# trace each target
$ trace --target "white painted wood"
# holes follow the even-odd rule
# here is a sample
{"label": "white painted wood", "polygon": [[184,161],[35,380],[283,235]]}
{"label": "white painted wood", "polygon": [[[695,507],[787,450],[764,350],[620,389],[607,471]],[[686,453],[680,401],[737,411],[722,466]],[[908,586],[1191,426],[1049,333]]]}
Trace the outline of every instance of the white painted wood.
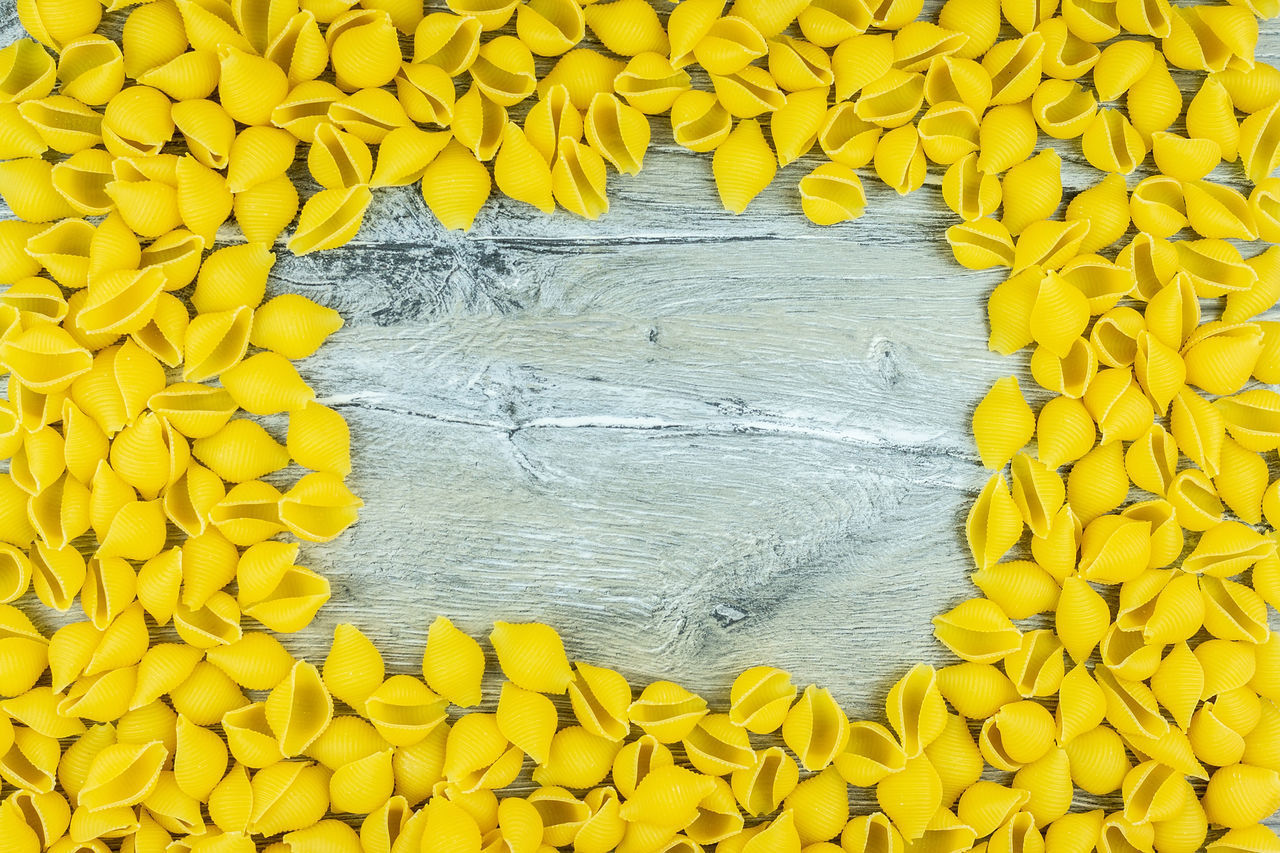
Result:
{"label": "white painted wood", "polygon": [[[475,634],[497,619],[547,621],[561,630],[572,656],[619,668],[637,682],[670,677],[721,701],[734,674],[750,664],[769,662],[831,689],[853,715],[879,717],[885,690],[914,661],[950,662],[931,636],[930,618],[974,593],[962,528],[968,505],[985,480],[967,429],[973,407],[996,377],[1017,372],[1030,388],[1025,356],[1003,359],[986,351],[985,300],[1001,274],[965,272],[953,262],[942,231],[954,221],[940,200],[937,169],[924,189],[903,199],[868,175],[869,213],[856,223],[820,230],[801,216],[793,185],[817,159],[796,163],[741,217],[719,208],[707,158],[672,146],[666,121],[657,120],[655,146],[640,177],[610,179],[611,213],[595,224],[561,213],[548,218],[503,199],[489,204],[470,234],[446,233],[430,218],[415,188],[379,191],[360,236],[347,248],[298,259],[281,250],[270,293],[300,292],[341,311],[348,325],[300,369],[323,399],[350,419],[354,453],[353,488],[367,501],[360,523],[333,544],[304,548],[306,560],[332,579],[334,597],[311,628],[285,640],[291,649],[319,661],[335,623],[352,621],[377,641],[395,670],[417,667],[429,622],[440,612]],[[1076,191],[1093,179],[1074,145],[1064,145],[1068,184]],[[1280,30],[1264,22],[1260,59],[1280,60]],[[8,1],[0,38],[18,32]],[[267,422],[282,436],[282,417]]]}

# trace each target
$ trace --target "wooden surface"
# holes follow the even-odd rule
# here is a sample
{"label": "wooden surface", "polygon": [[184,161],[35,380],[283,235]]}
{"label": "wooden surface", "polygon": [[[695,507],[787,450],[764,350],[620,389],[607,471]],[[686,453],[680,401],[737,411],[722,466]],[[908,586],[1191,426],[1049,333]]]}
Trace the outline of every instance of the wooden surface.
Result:
{"label": "wooden surface", "polygon": [[[416,187],[379,191],[359,238],[344,249],[297,259],[280,250],[270,293],[299,292],[340,310],[348,325],[300,369],[324,402],[343,411],[353,430],[353,487],[367,502],[360,523],[333,544],[304,548],[305,559],[332,579],[334,597],[312,627],[285,642],[318,661],[336,622],[352,621],[377,641],[394,669],[416,668],[429,622],[440,612],[475,634],[497,619],[547,621],[561,630],[572,656],[619,668],[638,682],[671,677],[718,699],[741,668],[768,661],[830,688],[853,715],[878,716],[886,687],[914,660],[948,660],[931,636],[930,618],[974,593],[961,529],[968,504],[985,480],[967,429],[972,408],[994,379],[1016,371],[1026,379],[1025,356],[1003,359],[986,351],[985,298],[1001,274],[964,272],[952,260],[942,231],[954,221],[941,202],[936,169],[925,189],[903,199],[868,177],[869,213],[856,223],[819,230],[800,215],[794,184],[817,160],[797,162],[740,218],[720,210],[708,158],[673,147],[666,120],[657,120],[646,170],[636,178],[610,177],[611,213],[595,224],[561,213],[549,218],[506,200],[490,203],[470,234],[444,233],[427,212]],[[1069,144],[1067,179],[1074,191],[1095,179]],[[1280,29],[1265,23],[1260,58],[1278,62]],[[0,40],[18,35],[10,0],[5,0]]]}

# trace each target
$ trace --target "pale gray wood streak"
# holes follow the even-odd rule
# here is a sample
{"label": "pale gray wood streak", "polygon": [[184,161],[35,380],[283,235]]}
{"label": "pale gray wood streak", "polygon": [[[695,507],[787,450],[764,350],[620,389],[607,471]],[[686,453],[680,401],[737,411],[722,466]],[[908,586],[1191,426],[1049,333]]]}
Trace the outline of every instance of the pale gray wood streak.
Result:
{"label": "pale gray wood streak", "polygon": [[[293,650],[319,661],[336,622],[352,621],[377,640],[394,668],[411,671],[418,663],[427,625],[440,612],[479,634],[495,619],[547,621],[562,630],[572,656],[618,667],[640,682],[664,676],[723,699],[735,671],[765,661],[830,687],[854,715],[878,716],[885,689],[913,660],[948,661],[930,635],[929,618],[972,593],[961,526],[969,502],[985,479],[967,430],[972,408],[996,376],[1025,371],[1025,358],[1001,359],[985,351],[984,299],[1000,274],[963,272],[952,260],[942,232],[954,222],[939,199],[937,170],[924,190],[902,199],[870,177],[868,214],[856,223],[826,230],[810,226],[799,213],[794,184],[814,158],[793,166],[740,218],[719,209],[708,158],[674,148],[666,121],[654,122],[655,145],[641,177],[610,179],[611,213],[599,223],[539,214],[503,199],[490,203],[469,235],[441,232],[413,188],[380,191],[359,237],[348,248],[299,259],[281,250],[270,292],[300,292],[341,310],[349,325],[301,369],[325,400],[350,418],[355,458],[352,485],[367,503],[360,524],[333,544],[306,548],[306,558],[334,581],[334,596],[313,627],[286,641]],[[1061,147],[1072,190],[1093,180],[1073,143]],[[1280,40],[1274,24],[1263,23],[1262,58],[1275,62]],[[8,1],[0,31],[7,40],[19,31]]]}

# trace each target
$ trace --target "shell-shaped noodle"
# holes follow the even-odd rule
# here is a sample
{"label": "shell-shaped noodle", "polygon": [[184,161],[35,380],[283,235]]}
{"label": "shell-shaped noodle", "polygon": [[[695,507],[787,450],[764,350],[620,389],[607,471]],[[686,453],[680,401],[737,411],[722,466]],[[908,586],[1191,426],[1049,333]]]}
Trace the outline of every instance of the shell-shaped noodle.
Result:
{"label": "shell-shaped noodle", "polygon": [[836,756],[833,763],[836,769],[849,784],[861,787],[868,787],[876,784],[889,775],[904,769],[906,760],[905,752],[891,733],[878,723],[858,721],[850,724],[848,741],[844,750]]}
{"label": "shell-shaped noodle", "polygon": [[810,3],[798,14],[797,20],[804,37],[809,41],[823,48],[831,48],[848,39],[863,33],[870,27],[873,21],[873,11],[868,4],[855,0],[820,0]]}
{"label": "shell-shaped noodle", "polygon": [[878,140],[875,150],[874,161],[877,176],[901,195],[906,195],[922,186],[926,172],[926,159],[921,138],[915,126],[908,124],[889,131]]}
{"label": "shell-shaped noodle", "polygon": [[800,180],[799,188],[803,209],[810,221],[820,225],[830,225],[859,218],[865,210],[866,201],[861,182],[856,172],[841,163],[829,163],[818,167]]}
{"label": "shell-shaped noodle", "polygon": [[624,739],[629,732],[628,710],[632,700],[631,691],[624,677],[614,671],[582,663],[578,663],[568,691],[574,713],[583,728],[594,735],[617,741]]}
{"label": "shell-shaped noodle", "polygon": [[328,789],[329,771],[308,762],[283,761],[258,771],[252,778],[252,809],[250,827],[256,834],[269,835],[313,825],[323,816],[328,806]]}
{"label": "shell-shaped noodle", "polygon": [[979,746],[983,756],[988,762],[999,769],[1014,770],[1037,760],[1052,748],[1055,729],[1054,717],[1041,705],[1029,699],[1005,705],[994,715],[984,722],[979,739]]}
{"label": "shell-shaped noodle", "polygon": [[[283,175],[294,160],[297,140],[287,131],[271,127],[251,127],[239,132],[227,150],[227,186],[233,193],[239,193]],[[328,146],[333,140],[327,137],[320,141],[320,146]],[[316,178],[328,178],[329,172]]]}
{"label": "shell-shaped noodle", "polygon": [[325,472],[314,472],[304,476],[281,497],[278,510],[281,523],[298,538],[312,542],[330,542],[357,520],[359,508],[363,507],[363,501],[352,493],[339,476]]}
{"label": "shell-shaped noodle", "polygon": [[271,124],[288,132],[301,141],[311,141],[317,127],[328,122],[328,109],[345,95],[334,84],[323,81],[312,80],[299,83],[272,109]]}
{"label": "shell-shaped noodle", "polygon": [[289,82],[283,70],[270,60],[252,55],[231,45],[224,45],[218,49],[220,69],[218,91],[221,104],[230,116],[243,124],[263,125],[271,123],[272,112],[285,98],[289,91]]}
{"label": "shell-shaped noodle", "polygon": [[292,667],[288,676],[271,691],[265,703],[265,713],[268,724],[280,743],[281,751],[286,758],[299,755],[323,732],[332,718],[333,703],[319,672],[312,664],[300,661]]}
{"label": "shell-shaped noodle", "polygon": [[859,118],[885,128],[894,128],[904,125],[914,117],[923,102],[925,85],[925,75],[905,71],[897,68],[890,68],[881,77],[862,86],[855,104],[855,109]]}
{"label": "shell-shaped noodle", "polygon": [[280,26],[263,53],[265,57],[279,66],[286,74],[288,82],[295,86],[318,77],[324,71],[329,59],[329,49],[321,33],[315,13],[309,9],[297,12]]}
{"label": "shell-shaped noodle", "polygon": [[343,623],[335,627],[334,638],[323,668],[324,685],[333,696],[358,711],[363,711],[367,698],[383,683],[385,672],[382,656],[365,635],[352,625]]}
{"label": "shell-shaped noodle", "polygon": [[240,611],[234,599],[227,592],[214,592],[200,607],[191,607],[180,601],[174,613],[174,624],[180,636],[189,644],[202,648],[210,648],[216,645],[227,645],[239,639],[241,635],[240,622]]}
{"label": "shell-shaped noodle", "polygon": [[177,786],[186,794],[202,802],[206,801],[225,773],[228,761],[227,747],[216,733],[192,723],[184,717],[178,716],[176,745],[174,756],[174,775]]}
{"label": "shell-shaped noodle", "polygon": [[343,189],[326,189],[311,197],[303,206],[294,235],[288,242],[288,248],[296,255],[340,247],[355,237],[363,222],[363,217],[371,202],[372,195],[368,187],[362,184]]}
{"label": "shell-shaped noodle", "polygon": [[[941,55],[930,60],[925,78],[924,92],[925,100],[932,106],[950,101],[965,104],[977,113],[985,110],[990,102],[992,81],[989,73],[978,63],[970,59],[962,59],[955,56]],[[874,62],[880,58],[876,53],[869,71],[874,74]],[[853,81],[860,86],[866,83],[855,76]],[[835,56],[840,57],[844,50],[843,44],[836,52]],[[861,38],[877,38],[869,36]]]}
{"label": "shell-shaped noodle", "polygon": [[499,621],[495,623],[490,639],[498,656],[500,666],[507,677],[521,687],[538,692],[561,694],[568,688],[572,675],[560,638],[551,627],[537,623],[516,624]]}
{"label": "shell-shaped noodle", "polygon": [[614,2],[590,4],[586,10],[586,23],[594,35],[613,53],[623,56],[632,56],[646,52],[668,53],[669,42],[653,6],[643,0],[614,0]]}
{"label": "shell-shaped noodle", "polygon": [[149,70],[139,76],[138,82],[158,90],[176,101],[206,98],[216,89],[220,74],[220,66],[217,54],[211,50],[194,50],[183,53],[164,64]]}
{"label": "shell-shaped noodle", "polygon": [[1265,108],[1252,113],[1241,120],[1239,134],[1239,152],[1241,161],[1250,180],[1256,184],[1268,177],[1280,163],[1280,115],[1273,104]]}
{"label": "shell-shaped noodle", "polygon": [[1009,787],[984,780],[975,783],[960,796],[956,811],[959,820],[974,831],[985,836],[995,832],[1011,820],[1028,803],[1029,795],[1026,789]]}
{"label": "shell-shaped noodle", "polygon": [[1167,130],[1181,114],[1183,105],[1182,95],[1161,57],[1153,61],[1148,69],[1129,87],[1126,97],[1127,114],[1134,127],[1149,147],[1153,133]]}
{"label": "shell-shaped noodle", "polygon": [[1219,147],[1222,159],[1231,162],[1238,158],[1240,132],[1235,116],[1235,111],[1229,94],[1213,74],[1205,79],[1187,107],[1186,120],[1188,136],[1213,140]]}
{"label": "shell-shaped noodle", "polygon": [[649,143],[650,130],[648,120],[640,111],[623,103],[611,94],[600,93],[593,98],[585,116],[584,127],[587,140],[594,149],[624,174],[637,174],[643,166],[643,158]]}
{"label": "shell-shaped noodle", "polygon": [[1243,737],[1217,716],[1215,703],[1207,702],[1192,716],[1187,735],[1197,758],[1206,763],[1217,766],[1226,766],[1240,762],[1246,746]]}
{"label": "shell-shaped noodle", "polygon": [[[635,793],[622,804],[621,815],[626,821],[681,827],[687,826],[698,817],[699,802],[716,791],[716,782],[711,778],[672,764],[653,768],[636,787]],[[744,806],[749,809],[752,803],[767,807],[761,813],[772,812],[796,784],[796,764],[779,748],[775,747],[770,751],[762,752],[754,766],[733,775],[736,788],[741,790],[740,800],[751,800]]]}
{"label": "shell-shaped noodle", "polygon": [[818,134],[818,142],[824,151],[833,161],[851,168],[859,168],[872,162],[882,130],[877,126],[863,120],[857,116],[854,104],[845,102],[829,109],[826,120]]}
{"label": "shell-shaped noodle", "polygon": [[519,39],[539,56],[558,56],[575,46],[585,35],[585,18],[581,6],[574,0],[537,0],[519,7],[517,11],[516,31]]}
{"label": "shell-shaped noodle", "polygon": [[1083,663],[1076,663],[1075,667],[1065,674],[1059,687],[1059,703],[1053,714],[1053,721],[1057,727],[1057,738],[1061,744],[1067,744],[1101,724],[1106,714],[1106,697]]}
{"label": "shell-shaped noodle", "polygon": [[1056,606],[1059,588],[1054,577],[1034,562],[1025,560],[1016,560],[992,565],[972,573],[971,578],[987,597],[998,604],[1012,618],[1020,619],[1051,610]]}
{"label": "shell-shaped noodle", "polygon": [[1186,640],[1199,631],[1204,617],[1204,602],[1196,579],[1191,576],[1178,575],[1168,582],[1159,592],[1155,599],[1154,605],[1143,627],[1144,635],[1150,643],[1174,643]]}
{"label": "shell-shaped noodle", "polygon": [[532,53],[520,40],[510,36],[501,36],[485,43],[480,49],[469,70],[477,89],[495,104],[505,107],[515,105],[534,92],[536,81]]}
{"label": "shell-shaped noodle", "polygon": [[191,449],[195,457],[228,482],[239,483],[258,479],[267,474],[286,466],[289,461],[289,452],[256,423],[241,418],[228,423],[212,435],[196,439]]}
{"label": "shell-shaped noodle", "polygon": [[[708,775],[721,776],[752,766],[755,761],[755,755],[751,748],[746,730],[732,724],[727,715],[714,714],[701,717],[684,738],[683,743],[690,762],[697,770]],[[835,712],[843,716],[836,707]],[[799,728],[807,728],[796,723]]]}
{"label": "shell-shaped noodle", "polygon": [[[1143,393],[1143,389],[1134,381],[1133,372],[1126,368],[1108,368],[1099,371],[1084,394],[1083,400],[1090,414],[1098,424],[1102,442],[1107,443],[1117,439],[1133,441],[1141,437],[1151,422],[1152,412],[1151,401]],[[1136,363],[1134,369],[1140,369]],[[1149,366],[1144,362],[1142,367]],[[1174,391],[1169,391],[1171,397]]]}
{"label": "shell-shaped noodle", "polygon": [[[230,711],[223,716],[221,721],[231,755],[238,763],[251,768],[259,768],[273,765],[282,760],[278,741],[272,733],[266,720],[263,702],[258,702]],[[216,788],[211,797],[210,807],[212,815],[218,792]]]}
{"label": "shell-shaped noodle", "polygon": [[942,732],[946,723],[946,711],[933,668],[923,664],[919,664],[914,667],[890,689],[886,702],[888,719],[901,740],[901,751],[906,758],[915,758]]}
{"label": "shell-shaped noodle", "polygon": [[1173,716],[1176,723],[1184,729],[1189,725],[1194,711],[1200,700],[1204,678],[1203,670],[1198,660],[1184,641],[1179,641],[1163,659],[1151,679],[1152,692],[1159,703]]}
{"label": "shell-shaped noodle", "polygon": [[141,802],[155,787],[168,752],[161,743],[155,741],[145,744],[114,744],[105,748],[96,755],[90,765],[84,785],[78,796],[79,804],[91,810],[102,810],[123,805],[130,806]]}
{"label": "shell-shaped noodle", "polygon": [[[330,781],[331,811],[364,814],[370,813],[387,801],[394,790],[393,749],[387,749],[345,764],[336,771]],[[354,832],[348,829],[354,842]]]}
{"label": "shell-shaped noodle", "polygon": [[345,420],[335,411],[314,402],[309,402],[290,414],[287,448],[294,461],[312,470],[323,471],[343,476],[350,473],[350,433]]}
{"label": "shell-shaped noodle", "polygon": [[1038,133],[1038,129],[1029,103],[995,106],[983,116],[979,133],[980,150],[978,167],[981,171],[992,174],[1002,172],[1026,159],[1033,153]]}
{"label": "shell-shaped noodle", "polygon": [[[892,67],[894,59],[894,46],[892,38],[887,34],[867,35],[853,37],[839,44],[833,53],[830,62],[838,102],[848,101],[867,85],[880,80]],[[970,103],[957,91],[952,91],[959,87],[948,77],[945,84],[936,81],[931,89],[928,80],[935,76],[931,69],[930,78],[926,79],[924,90],[926,96],[933,92],[936,96],[930,103],[952,100]],[[950,66],[943,64],[944,75]]]}
{"label": "shell-shaped noodle", "polygon": [[85,561],[71,545],[60,548],[53,548],[39,541],[30,556],[33,568],[33,586],[38,598],[47,606],[63,611],[68,610],[76,594],[80,592],[87,572]]}
{"label": "shell-shaped noodle", "polygon": [[291,362],[283,356],[268,351],[250,357],[223,373],[221,381],[236,403],[245,410],[253,414],[264,415],[299,411],[314,399],[314,392],[304,382]]}
{"label": "shell-shaped noodle", "polygon": [[253,604],[281,596],[289,597],[305,594],[306,585],[301,577],[291,577],[300,567],[294,566],[298,548],[296,543],[291,545],[281,542],[264,542],[249,546],[241,556],[237,568],[237,580],[240,601],[247,607]]}
{"label": "shell-shaped noodle", "polygon": [[0,163],[0,196],[16,216],[28,222],[47,222],[76,215],[76,210],[57,190],[53,182],[53,165],[39,158],[28,157]]}
{"label": "shell-shaped noodle", "polygon": [[528,796],[528,800],[538,812],[542,819],[544,827],[543,840],[549,844],[559,841],[566,845],[571,844],[575,835],[591,815],[590,808],[566,789],[554,786],[538,788]]}
{"label": "shell-shaped noodle", "polygon": [[402,186],[414,183],[421,179],[426,168],[449,141],[449,135],[444,132],[427,132],[414,127],[397,127],[389,133],[382,142],[374,171],[370,183],[370,187]]}
{"label": "shell-shaped noodle", "polygon": [[[447,618],[439,615],[430,627],[423,659],[423,674],[429,686],[452,703],[461,707],[471,707],[479,703],[481,696],[480,682],[485,668],[484,656],[476,641],[456,628]],[[521,744],[508,735],[508,739],[517,745]],[[501,711],[499,711],[499,723],[501,726]]]}
{"label": "shell-shaped noodle", "polygon": [[672,682],[658,681],[647,686],[629,710],[630,721],[662,743],[670,743],[684,739],[707,713],[707,702]]}
{"label": "shell-shaped noodle", "polygon": [[[122,88],[125,80],[124,61],[119,47],[107,38],[97,35],[87,35],[64,45],[58,61],[57,74],[63,93],[92,106],[105,104]],[[22,77],[38,79],[40,62],[34,62],[33,68],[23,69],[26,73],[17,77],[11,85],[23,87]],[[10,52],[26,52],[17,41]]]}
{"label": "shell-shaped noodle", "polygon": [[515,746],[527,753],[539,764],[545,764],[549,759],[552,741],[555,734],[558,720],[556,709],[548,698],[537,692],[526,690],[512,683],[503,684],[496,715],[496,723],[501,734]]}
{"label": "shell-shaped noodle", "polygon": [[201,164],[192,156],[183,156],[178,163],[177,203],[184,225],[208,244],[212,244],[219,226],[231,214],[233,201],[232,195],[221,175],[208,167]]}
{"label": "shell-shaped noodle", "polygon": [[917,125],[925,154],[930,161],[950,165],[975,152],[978,146],[979,122],[977,115],[969,106],[956,102],[944,102],[929,107]]}
{"label": "shell-shaped noodle", "polygon": [[1232,829],[1216,840],[1209,843],[1206,849],[1215,853],[1264,853],[1278,847],[1274,831],[1263,825],[1253,825]]}
{"label": "shell-shaped noodle", "polygon": [[398,35],[389,15],[385,10],[363,9],[347,12],[332,22],[326,30],[325,39],[329,47],[329,60],[335,73],[337,86],[347,92],[368,88],[377,88],[391,82],[399,70],[402,60]]}
{"label": "shell-shaped noodle", "polygon": [[565,86],[572,103],[578,110],[585,110],[596,93],[613,91],[613,82],[625,69],[625,64],[595,50],[584,48],[578,48],[565,54],[548,73],[542,76],[537,85],[537,91],[540,98],[545,99],[556,86]]}
{"label": "shell-shaped noodle", "polygon": [[731,721],[755,733],[768,733],[776,730],[782,723],[797,691],[788,674],[781,670],[771,667],[760,666],[746,670],[736,678],[731,689],[729,714]]}
{"label": "shell-shaped noodle", "polygon": [[354,761],[372,756],[388,748],[389,744],[377,731],[373,725],[360,717],[349,715],[336,715],[322,734],[306,751],[307,756],[315,759],[328,768],[335,770]]}
{"label": "shell-shaped noodle", "polygon": [[428,206],[444,227],[455,230],[468,230],[489,195],[491,182],[488,172],[472,153],[454,140],[448,144],[424,171],[422,182],[423,196]]}
{"label": "shell-shaped noodle", "polygon": [[795,824],[795,830],[802,844],[810,845],[820,842],[827,842],[840,834],[849,818],[849,810],[847,785],[833,767],[828,769],[798,785],[785,801],[784,813],[792,813]]}
{"label": "shell-shaped noodle", "polygon": [[1105,634],[1110,621],[1110,612],[1106,602],[1083,578],[1074,575],[1064,582],[1056,613],[1056,628],[1066,650],[1076,662],[1080,662],[1088,658],[1094,648]]}
{"label": "shell-shaped noodle", "polygon": [[842,752],[848,740],[848,719],[827,690],[808,685],[797,703],[788,713],[782,724],[782,737],[808,771],[817,771],[829,766],[836,756]]}
{"label": "shell-shaped noodle", "polygon": [[1017,103],[1030,97],[1040,80],[1045,42],[1043,35],[1033,31],[1019,39],[998,42],[983,56],[982,65],[992,78],[992,95],[990,103],[994,105]]}
{"label": "shell-shaped noodle", "polygon": [[735,74],[741,71],[754,61],[765,56],[770,50],[767,40],[750,21],[735,15],[729,15],[718,19],[711,23],[693,49],[693,57],[708,73],[721,76]]}
{"label": "shell-shaped noodle", "polygon": [[926,829],[942,800],[942,786],[937,771],[925,756],[908,759],[905,769],[888,777],[877,785],[876,794],[879,806],[905,838],[913,840],[924,835]]}
{"label": "shell-shaped noodle", "polygon": [[1129,174],[1145,159],[1146,149],[1141,136],[1127,118],[1117,110],[1104,108],[1099,110],[1082,135],[1082,146],[1088,163],[1103,171]]}
{"label": "shell-shaped noodle", "polygon": [[1021,535],[1022,519],[1002,474],[997,473],[990,478],[971,509],[966,522],[966,535],[975,564],[980,568],[993,564],[1013,546]]}
{"label": "shell-shaped noodle", "polygon": [[784,35],[781,39],[769,41],[769,72],[781,88],[789,92],[796,92],[816,88],[828,88],[835,81],[830,59],[822,48]]}
{"label": "shell-shaped noodle", "polygon": [[772,115],[770,125],[772,138],[780,166],[785,166],[809,151],[817,142],[821,131],[827,120],[827,89],[821,88],[792,93],[787,96],[785,104]]}
{"label": "shell-shaped noodle", "polygon": [[282,175],[236,194],[233,203],[234,215],[244,234],[250,241],[269,245],[273,244],[297,213],[299,206],[297,190],[287,176]]}
{"label": "shell-shaped noodle", "polygon": [[555,207],[552,186],[552,173],[549,166],[518,125],[508,121],[502,145],[494,162],[494,178],[500,191],[512,198],[532,205],[549,214]]}
{"label": "shell-shaped noodle", "polygon": [[1021,634],[994,602],[984,598],[975,598],[963,602],[951,610],[932,619],[935,636],[956,655],[967,661],[978,663],[996,663],[1021,647]]}
{"label": "shell-shaped noodle", "polygon": [[748,66],[735,74],[711,77],[717,99],[729,114],[736,118],[752,118],[781,109],[785,103],[786,96],[776,85],[767,71],[757,66]]}
{"label": "shell-shaped noodle", "polygon": [[271,690],[287,677],[295,660],[272,635],[264,633],[245,633],[241,639],[229,645],[212,648],[206,654],[206,659],[223,671],[242,687],[254,690]]}
{"label": "shell-shaped noodle", "polygon": [[[447,738],[444,766],[445,777],[460,789],[470,792],[480,788],[502,787],[509,783],[519,769],[519,750],[510,746],[497,727],[495,717],[491,714],[476,713],[464,716],[453,725]],[[569,759],[567,754],[576,750],[561,750],[558,756],[554,739],[551,753],[558,768],[571,774],[581,768],[583,762],[590,763],[591,759],[579,754]],[[562,730],[557,736],[565,735]]]}
{"label": "shell-shaped noodle", "polygon": [[205,166],[216,169],[227,168],[235,137],[235,125],[230,116],[215,102],[197,99],[179,102],[173,105],[172,114],[177,130],[182,133],[192,155]]}
{"label": "shell-shaped noodle", "polygon": [[[673,764],[674,759],[670,750],[651,735],[646,734],[624,746],[615,757],[611,776],[612,782],[622,796],[626,798],[633,794],[639,782],[655,768]],[[736,815],[737,808],[732,791],[726,789],[728,805]],[[544,699],[539,694],[529,694]],[[728,789],[728,783],[723,784]],[[508,689],[504,685],[504,692]],[[550,732],[547,737],[549,743]]]}
{"label": "shell-shaped noodle", "polygon": [[55,83],[55,69],[54,60],[45,49],[32,40],[23,38],[14,41],[0,50],[0,99],[5,103],[16,103],[45,97],[51,92]]}
{"label": "shell-shaped noodle", "polygon": [[977,153],[970,153],[949,166],[943,178],[942,187],[944,200],[950,208],[966,222],[974,222],[990,215],[999,207],[1001,199],[1001,186],[998,177],[980,171],[977,167],[978,157]]}
{"label": "shell-shaped noodle", "polygon": [[30,389],[43,393],[59,391],[68,388],[76,378],[92,368],[92,357],[87,350],[77,345],[68,333],[56,326],[41,324],[25,331],[13,338],[0,344],[0,363]]}
{"label": "shell-shaped noodle", "polygon": [[1044,388],[1065,396],[1077,399],[1081,398],[1092,382],[1097,372],[1097,356],[1089,342],[1083,338],[1077,338],[1065,358],[1059,358],[1043,347],[1038,347],[1032,355],[1031,366],[1033,378]]}
{"label": "shell-shaped noodle", "polygon": [[984,466],[990,469],[999,470],[1029,441],[1035,430],[1035,420],[1020,391],[1016,377],[1007,377],[997,381],[975,410],[972,421],[973,431]]}
{"label": "shell-shaped noodle", "polygon": [[[694,61],[693,52],[694,48],[710,31],[725,10],[726,0],[691,0],[676,7],[672,11],[667,24],[670,44],[670,56],[673,64],[678,68],[682,68]],[[750,15],[740,16],[753,26],[759,27]]]}
{"label": "shell-shaped noodle", "polygon": [[1015,248],[1012,268],[1015,272],[1039,265],[1047,271],[1057,270],[1081,252],[1083,244],[1090,230],[1090,224],[1088,220],[1078,219],[1065,222],[1041,220],[1028,226],[1018,238]]}
{"label": "shell-shaped noodle", "polygon": [[1233,829],[1245,827],[1261,821],[1273,811],[1280,799],[1280,773],[1272,769],[1255,767],[1243,764],[1236,764],[1218,769],[1210,779],[1202,801],[1205,812],[1210,822]]}
{"label": "shell-shaped noodle", "polygon": [[415,29],[413,63],[428,63],[439,67],[451,77],[457,76],[468,69],[478,54],[482,23],[479,19],[468,14],[462,16],[441,12],[425,16]]}

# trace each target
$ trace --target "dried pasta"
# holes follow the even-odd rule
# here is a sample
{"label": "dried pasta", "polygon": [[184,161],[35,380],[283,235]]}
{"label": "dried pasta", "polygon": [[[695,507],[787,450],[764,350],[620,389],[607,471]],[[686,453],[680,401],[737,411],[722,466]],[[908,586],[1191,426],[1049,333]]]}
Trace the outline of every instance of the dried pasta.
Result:
{"label": "dried pasta", "polygon": [[[401,2],[160,0],[128,9],[120,43],[96,33],[104,7],[89,0],[20,0],[17,17],[30,34],[0,51],[0,198],[23,221],[0,223],[0,365],[10,376],[0,413],[0,540],[0,777],[14,789],[0,806],[0,834],[18,850],[246,852],[277,835],[284,851],[465,851],[645,853],[950,850],[1168,850],[1208,849],[1273,850],[1276,837],[1258,824],[1280,806],[1280,650],[1267,616],[1280,599],[1274,526],[1280,512],[1267,458],[1280,444],[1280,326],[1262,316],[1280,297],[1277,254],[1237,246],[1280,236],[1280,73],[1258,60],[1258,19],[1276,14],[1270,1],[1178,8],[1162,1],[947,0],[935,21],[918,20],[920,2],[683,0],[665,21],[647,0],[450,0],[448,13]],[[808,220],[827,227],[860,219],[868,203],[860,168],[906,195],[940,165],[943,200],[961,221],[945,237],[962,267],[1009,269],[989,301],[990,348],[1005,355],[1030,347],[1030,375],[1050,398],[1000,379],[972,413],[978,458],[991,472],[965,522],[979,593],[934,619],[935,637],[963,663],[913,668],[888,692],[887,723],[849,721],[829,691],[761,665],[741,674],[722,709],[669,681],[634,690],[620,671],[571,660],[550,626],[499,622],[488,639],[505,683],[495,713],[450,714],[486,699],[486,649],[442,616],[429,627],[421,677],[389,672],[376,645],[351,625],[339,625],[323,669],[296,659],[269,633],[303,629],[331,593],[294,541],[329,542],[358,520],[349,431],[338,400],[318,398],[299,365],[343,326],[339,313],[295,294],[269,294],[278,238],[297,256],[351,244],[383,188],[414,185],[442,228],[471,230],[492,194],[594,220],[609,210],[610,173],[638,174],[653,143],[649,117],[669,112],[676,143],[706,154],[723,207],[741,215],[790,163],[806,162],[796,196]],[[1040,132],[1074,147],[1105,177],[1065,200],[1058,148],[1036,152]],[[16,606],[30,591],[45,606],[84,615],[46,638]],[[1071,812],[1073,788],[1118,797],[1118,811]],[[877,813],[850,818],[846,785],[876,788]],[[536,792],[498,798],[531,757]],[[1186,104],[1169,67],[1207,74]],[[290,170],[303,157],[319,191],[303,199]],[[1214,170],[1225,161],[1253,186],[1222,184]],[[175,629],[178,640],[155,644],[149,621]],[[328,815],[363,815],[359,831]],[[1013,776],[983,781],[986,765]]]}

